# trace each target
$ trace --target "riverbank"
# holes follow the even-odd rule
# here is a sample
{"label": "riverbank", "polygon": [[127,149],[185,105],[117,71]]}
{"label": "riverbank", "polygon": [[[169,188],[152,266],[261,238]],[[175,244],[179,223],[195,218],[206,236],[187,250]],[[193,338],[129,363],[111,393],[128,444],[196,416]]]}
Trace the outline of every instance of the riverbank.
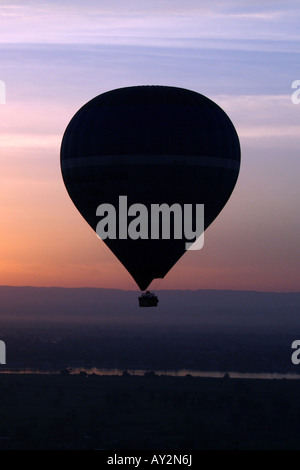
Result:
{"label": "riverbank", "polygon": [[203,371],[191,369],[167,370],[155,370],[155,371],[143,369],[128,369],[108,368],[108,369],[93,367],[72,367],[60,370],[56,369],[45,369],[23,368],[9,368],[5,366],[0,366],[0,374],[20,374],[43,375],[59,375],[57,374],[72,375],[81,374],[107,376],[122,376],[126,375],[135,376],[144,376],[152,373],[158,376],[181,377],[189,376],[207,378],[222,378],[227,374],[230,378],[247,379],[257,379],[270,380],[279,379],[300,380],[300,373],[282,372],[250,372],[228,371]]}

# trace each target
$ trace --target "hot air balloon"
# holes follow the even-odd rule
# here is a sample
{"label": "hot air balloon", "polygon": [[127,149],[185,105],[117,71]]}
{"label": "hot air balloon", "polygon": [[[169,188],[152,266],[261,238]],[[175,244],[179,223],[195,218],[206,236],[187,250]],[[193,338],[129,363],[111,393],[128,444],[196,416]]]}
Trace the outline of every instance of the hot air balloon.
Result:
{"label": "hot air balloon", "polygon": [[[61,169],[64,182],[70,197],[81,214],[95,231],[100,218],[96,214],[99,205],[105,203],[117,207],[121,196],[126,196],[129,205],[139,203],[148,208],[153,204],[198,204],[204,204],[204,230],[210,225],[228,201],[238,178],[240,163],[240,148],[238,136],[229,117],[217,104],[199,93],[181,88],[165,86],[134,86],[109,91],[93,98],[76,113],[66,128],[61,144]],[[186,242],[184,238],[134,238],[117,236],[103,240],[128,271],[143,292],[154,279],[164,277],[186,251]]]}

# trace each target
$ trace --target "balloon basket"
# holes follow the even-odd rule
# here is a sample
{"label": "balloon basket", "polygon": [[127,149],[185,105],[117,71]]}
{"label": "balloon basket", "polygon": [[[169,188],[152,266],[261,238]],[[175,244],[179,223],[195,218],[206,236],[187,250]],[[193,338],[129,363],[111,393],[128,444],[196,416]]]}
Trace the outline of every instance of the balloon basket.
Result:
{"label": "balloon basket", "polygon": [[140,307],[157,307],[157,305],[159,301],[156,295],[155,294],[150,292],[151,291],[145,291],[147,292],[138,297]]}

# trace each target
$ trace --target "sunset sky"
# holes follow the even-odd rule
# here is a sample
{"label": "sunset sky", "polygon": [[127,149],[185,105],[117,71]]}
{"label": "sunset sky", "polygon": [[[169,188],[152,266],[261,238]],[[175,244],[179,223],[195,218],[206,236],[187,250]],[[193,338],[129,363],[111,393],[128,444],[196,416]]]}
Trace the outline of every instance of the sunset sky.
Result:
{"label": "sunset sky", "polygon": [[125,269],[98,238],[73,206],[62,181],[59,158],[62,135],[70,119],[85,102],[105,91],[126,86],[152,84],[176,86],[193,90],[205,95],[221,106],[232,120],[239,135],[242,153],[242,163],[238,183],[226,207],[205,234],[204,249],[187,253],[159,285],[159,289],[238,289],[268,291],[299,291],[300,190],[299,171],[300,105],[291,103],[292,82],[300,78],[300,13],[298,1],[272,1],[127,0],[100,0],[6,1],[0,0],[0,79],[6,83],[6,104],[0,104],[0,135],[1,161],[0,184],[1,217],[0,228],[0,285],[62,286],[75,287],[83,286],[137,289],[136,285]]}

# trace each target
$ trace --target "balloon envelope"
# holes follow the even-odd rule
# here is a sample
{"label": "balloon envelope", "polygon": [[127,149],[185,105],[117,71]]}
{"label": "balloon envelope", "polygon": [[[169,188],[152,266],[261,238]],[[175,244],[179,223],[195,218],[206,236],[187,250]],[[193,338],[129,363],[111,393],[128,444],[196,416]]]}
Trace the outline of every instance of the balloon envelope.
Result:
{"label": "balloon envelope", "polygon": [[[118,89],[101,94],[84,105],[71,120],[64,134],[61,147],[61,166],[64,183],[71,198],[79,211],[95,231],[99,220],[95,210],[101,203],[108,203],[118,208],[119,196],[126,195],[128,205],[139,203],[150,209],[151,204],[199,204],[204,204],[205,211],[204,228],[208,227],[220,212],[230,197],[237,180],[240,164],[240,148],[238,136],[232,123],[224,111],[216,104],[201,94],[181,88],[162,86],[138,86]],[[109,239],[103,240],[133,277],[141,290],[145,290],[154,278],[163,278],[186,250],[185,239],[128,239]]]}

